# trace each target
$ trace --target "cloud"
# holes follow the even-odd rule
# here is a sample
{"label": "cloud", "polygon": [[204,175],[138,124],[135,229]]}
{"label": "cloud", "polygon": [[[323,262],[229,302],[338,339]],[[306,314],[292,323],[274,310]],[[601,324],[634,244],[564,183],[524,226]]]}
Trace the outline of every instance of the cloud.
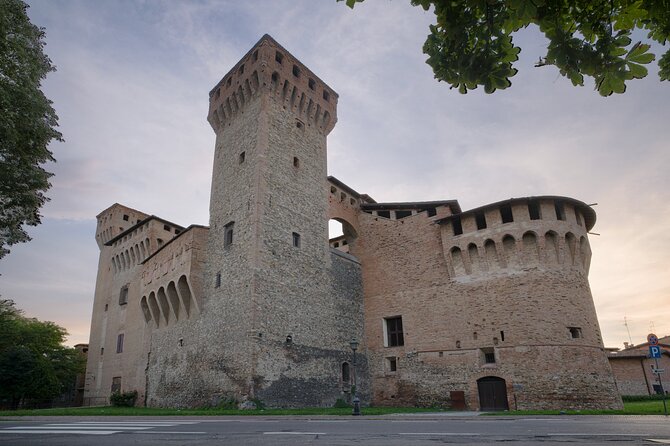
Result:
{"label": "cloud", "polygon": [[[98,251],[93,239],[95,214],[116,201],[182,224],[207,223],[214,136],[205,119],[209,90],[265,32],[274,37],[340,94],[337,126],[329,137],[329,173],[379,201],[458,199],[464,209],[511,197],[531,195],[567,195],[590,203],[597,202],[599,237],[591,237],[593,252],[591,283],[606,345],[619,345],[628,338],[622,319],[626,315],[634,342],[642,341],[652,322],[661,335],[670,333],[667,223],[669,216],[670,127],[666,122],[670,93],[653,72],[644,80],[630,82],[627,94],[603,99],[590,87],[574,88],[551,67],[532,67],[546,48],[544,38],[534,29],[523,30],[515,39],[523,48],[512,88],[489,96],[478,90],[462,95],[435,80],[420,51],[434,16],[404,2],[363,2],[353,10],[333,1],[141,1],[97,2],[57,0],[33,3],[29,11],[34,22],[47,28],[47,52],[59,69],[44,82],[46,93],[55,103],[66,142],[52,147],[58,163],[47,166],[55,173],[44,225],[34,231],[34,242],[16,249],[3,264],[2,295],[14,294],[29,308],[65,319],[71,332],[83,333],[88,324]],[[36,269],[43,274],[37,282],[24,272]],[[76,305],[77,311],[62,312],[69,305]],[[63,263],[63,245],[68,255]]]}

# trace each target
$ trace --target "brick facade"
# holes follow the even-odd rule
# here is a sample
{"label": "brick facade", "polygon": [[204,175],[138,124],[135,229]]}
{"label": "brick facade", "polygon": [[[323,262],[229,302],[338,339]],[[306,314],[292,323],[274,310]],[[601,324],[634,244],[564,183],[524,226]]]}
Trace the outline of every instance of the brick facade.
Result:
{"label": "brick facade", "polygon": [[[587,277],[591,255],[586,232],[596,223],[593,209],[574,199],[550,196],[513,199],[464,212],[455,200],[405,203],[378,203],[326,173],[326,137],[337,121],[337,93],[270,37],[265,35],[211,91],[208,119],[216,134],[209,227],[183,227],[116,204],[98,216],[98,241],[101,252],[94,305],[85,397],[90,405],[105,401],[112,387],[139,391],[141,404],[172,407],[214,405],[225,399],[258,400],[275,407],[330,406],[339,398],[349,400],[352,383],[350,339],[360,340],[356,371],[361,400],[378,405],[451,405],[454,392],[464,395],[466,408],[617,408],[622,406],[603,347]],[[328,219],[342,221],[344,236],[328,242]]]}

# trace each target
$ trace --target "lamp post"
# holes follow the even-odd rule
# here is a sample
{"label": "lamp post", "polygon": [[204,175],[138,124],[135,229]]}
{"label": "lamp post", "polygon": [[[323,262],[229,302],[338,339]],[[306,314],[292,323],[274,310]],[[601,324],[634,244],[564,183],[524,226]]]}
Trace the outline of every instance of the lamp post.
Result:
{"label": "lamp post", "polygon": [[353,382],[353,390],[352,394],[353,410],[352,415],[357,416],[361,415],[360,408],[360,401],[357,395],[356,367],[356,351],[358,348],[359,342],[355,339],[350,340],[350,346],[352,350],[352,360]]}

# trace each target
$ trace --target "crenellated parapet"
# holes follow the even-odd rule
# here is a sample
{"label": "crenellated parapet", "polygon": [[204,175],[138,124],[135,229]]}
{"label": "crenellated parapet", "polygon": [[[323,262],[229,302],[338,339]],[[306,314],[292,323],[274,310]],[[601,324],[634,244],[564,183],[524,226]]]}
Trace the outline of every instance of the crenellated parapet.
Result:
{"label": "crenellated parapet", "polygon": [[266,33],[259,41],[223,78],[210,92],[210,102],[208,121],[216,132],[223,131],[237,114],[243,113],[246,105],[260,94],[265,94],[279,101],[285,110],[291,110],[299,121],[297,125],[304,125],[317,128],[320,132],[327,134],[332,130],[337,120],[337,107],[338,95],[311,71]]}
{"label": "crenellated parapet", "polygon": [[441,234],[444,257],[447,263],[450,277],[457,280],[469,280],[484,279],[502,274],[510,274],[530,269],[574,269],[588,275],[591,255],[587,234],[595,223],[595,213],[591,207],[579,201],[565,197],[546,196],[512,199],[488,205],[450,216],[438,221],[442,226]]}

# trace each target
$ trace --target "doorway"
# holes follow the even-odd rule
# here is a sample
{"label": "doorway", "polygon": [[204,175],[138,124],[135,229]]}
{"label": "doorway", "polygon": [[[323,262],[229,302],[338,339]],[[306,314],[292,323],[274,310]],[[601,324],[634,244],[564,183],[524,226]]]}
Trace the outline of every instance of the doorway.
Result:
{"label": "doorway", "polygon": [[509,409],[508,405],[506,383],[504,379],[497,377],[489,376],[477,380],[480,406],[480,410],[485,411],[500,411]]}

